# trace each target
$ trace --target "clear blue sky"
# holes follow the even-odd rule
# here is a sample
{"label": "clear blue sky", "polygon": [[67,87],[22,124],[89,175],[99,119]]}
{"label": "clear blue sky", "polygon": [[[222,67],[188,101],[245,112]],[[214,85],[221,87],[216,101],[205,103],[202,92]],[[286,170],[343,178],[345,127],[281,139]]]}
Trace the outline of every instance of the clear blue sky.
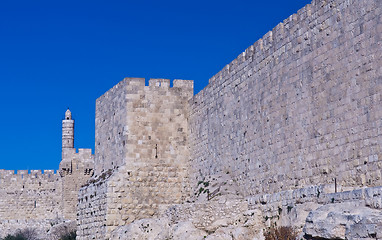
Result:
{"label": "clear blue sky", "polygon": [[40,0],[30,1],[0,0],[0,79],[1,83],[0,102],[1,111],[0,122],[0,169],[57,169],[61,158],[61,121],[68,106],[76,120],[75,137],[75,148],[94,148],[94,129],[95,99],[101,95],[125,77],[184,79],[195,80],[195,94],[204,88],[211,77],[280,22],[311,1],[308,0],[287,1],[283,0],[265,1],[248,0],[238,1],[213,0],[173,1],[168,0],[140,1],[119,0],[111,1],[90,0],[64,1]]}

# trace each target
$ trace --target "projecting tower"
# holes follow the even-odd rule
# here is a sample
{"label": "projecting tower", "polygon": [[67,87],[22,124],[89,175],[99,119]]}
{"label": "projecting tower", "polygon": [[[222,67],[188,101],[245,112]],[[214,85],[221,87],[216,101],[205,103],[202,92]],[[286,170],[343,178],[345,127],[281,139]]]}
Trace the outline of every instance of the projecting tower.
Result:
{"label": "projecting tower", "polygon": [[66,119],[62,120],[62,149],[69,148],[74,148],[74,120],[72,119],[72,115],[70,109],[69,111],[69,107],[65,113],[65,118]]}

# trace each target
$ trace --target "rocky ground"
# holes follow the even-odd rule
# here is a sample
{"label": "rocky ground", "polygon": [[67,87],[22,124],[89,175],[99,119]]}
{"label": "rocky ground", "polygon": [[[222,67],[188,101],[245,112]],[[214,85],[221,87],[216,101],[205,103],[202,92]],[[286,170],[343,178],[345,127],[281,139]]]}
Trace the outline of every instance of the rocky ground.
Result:
{"label": "rocky ground", "polygon": [[[272,226],[293,226],[299,233],[298,239],[382,239],[382,187],[364,189],[340,193],[326,194],[317,190],[310,199],[305,190],[301,191],[301,199],[293,202],[279,201],[277,208],[269,202],[258,203],[257,207],[250,206],[247,200],[243,198],[237,193],[235,183],[227,177],[211,177],[198,183],[194,197],[183,204],[164,206],[157,218],[137,220],[130,224],[115,229],[112,233],[111,239],[141,240],[146,239],[164,240],[168,239],[179,240],[190,239],[229,240],[265,239],[263,234]],[[296,190],[293,194],[300,193]],[[282,204],[286,205],[286,211]]]}

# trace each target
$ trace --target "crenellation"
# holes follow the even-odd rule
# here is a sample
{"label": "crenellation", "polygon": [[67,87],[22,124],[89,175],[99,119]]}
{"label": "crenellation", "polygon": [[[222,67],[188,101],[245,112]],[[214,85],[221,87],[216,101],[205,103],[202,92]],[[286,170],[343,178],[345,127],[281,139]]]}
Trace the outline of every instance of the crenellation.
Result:
{"label": "crenellation", "polygon": [[86,156],[90,157],[92,154],[92,149],[88,149],[80,148],[78,150],[79,155]]}
{"label": "crenellation", "polygon": [[17,170],[16,174],[22,176],[20,177],[26,176],[31,173],[29,173],[29,170],[28,170]]}
{"label": "crenellation", "polygon": [[149,86],[151,87],[155,87],[170,88],[170,79],[150,79],[149,82]]}
{"label": "crenellation", "polygon": [[127,85],[132,85],[139,86],[143,87],[146,86],[145,82],[145,78],[124,78],[123,82],[124,81],[127,81],[125,82],[129,84]]}
{"label": "crenellation", "polygon": [[6,170],[2,169],[1,168],[0,173],[2,176],[7,176],[14,175],[15,174],[15,170]]}
{"label": "crenellation", "polygon": [[[0,184],[4,189],[10,187],[9,189],[13,189],[11,188],[15,186],[21,187],[19,186],[24,186],[24,188],[26,184],[38,184],[43,185],[52,181],[54,181],[58,179],[59,175],[53,170],[44,170],[43,174],[40,170],[36,171],[28,170],[17,170],[17,172],[13,171],[7,171],[8,174],[1,174],[1,171],[0,174],[0,180],[1,178]],[[10,183],[14,184],[11,186],[6,185]]]}

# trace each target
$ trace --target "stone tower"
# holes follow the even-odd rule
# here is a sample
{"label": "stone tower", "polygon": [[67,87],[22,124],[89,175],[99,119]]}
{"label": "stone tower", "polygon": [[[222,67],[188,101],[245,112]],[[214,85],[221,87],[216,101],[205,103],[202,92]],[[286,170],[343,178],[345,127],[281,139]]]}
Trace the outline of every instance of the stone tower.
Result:
{"label": "stone tower", "polygon": [[188,130],[187,119],[189,108],[188,100],[193,96],[193,80],[174,80],[171,88],[169,79],[150,79],[147,87],[144,78],[126,78],[96,100],[95,167],[95,177],[80,189],[78,204],[78,220],[79,228],[77,232],[78,239],[109,239],[111,231],[117,227],[138,219],[150,217],[157,213],[159,204],[179,204],[187,193],[186,184],[187,180],[188,144]]}
{"label": "stone tower", "polygon": [[60,165],[59,171],[62,178],[62,203],[63,215],[65,219],[76,220],[76,207],[78,191],[79,189],[93,173],[94,163],[94,157],[91,149],[78,149],[78,152],[74,147],[74,121],[70,110],[68,109],[65,113],[65,117],[62,121],[62,159]]}
{"label": "stone tower", "polygon": [[72,119],[72,115],[70,109],[69,111],[69,107],[65,113],[65,118],[66,119],[62,120],[62,148],[74,148],[74,120]]}

